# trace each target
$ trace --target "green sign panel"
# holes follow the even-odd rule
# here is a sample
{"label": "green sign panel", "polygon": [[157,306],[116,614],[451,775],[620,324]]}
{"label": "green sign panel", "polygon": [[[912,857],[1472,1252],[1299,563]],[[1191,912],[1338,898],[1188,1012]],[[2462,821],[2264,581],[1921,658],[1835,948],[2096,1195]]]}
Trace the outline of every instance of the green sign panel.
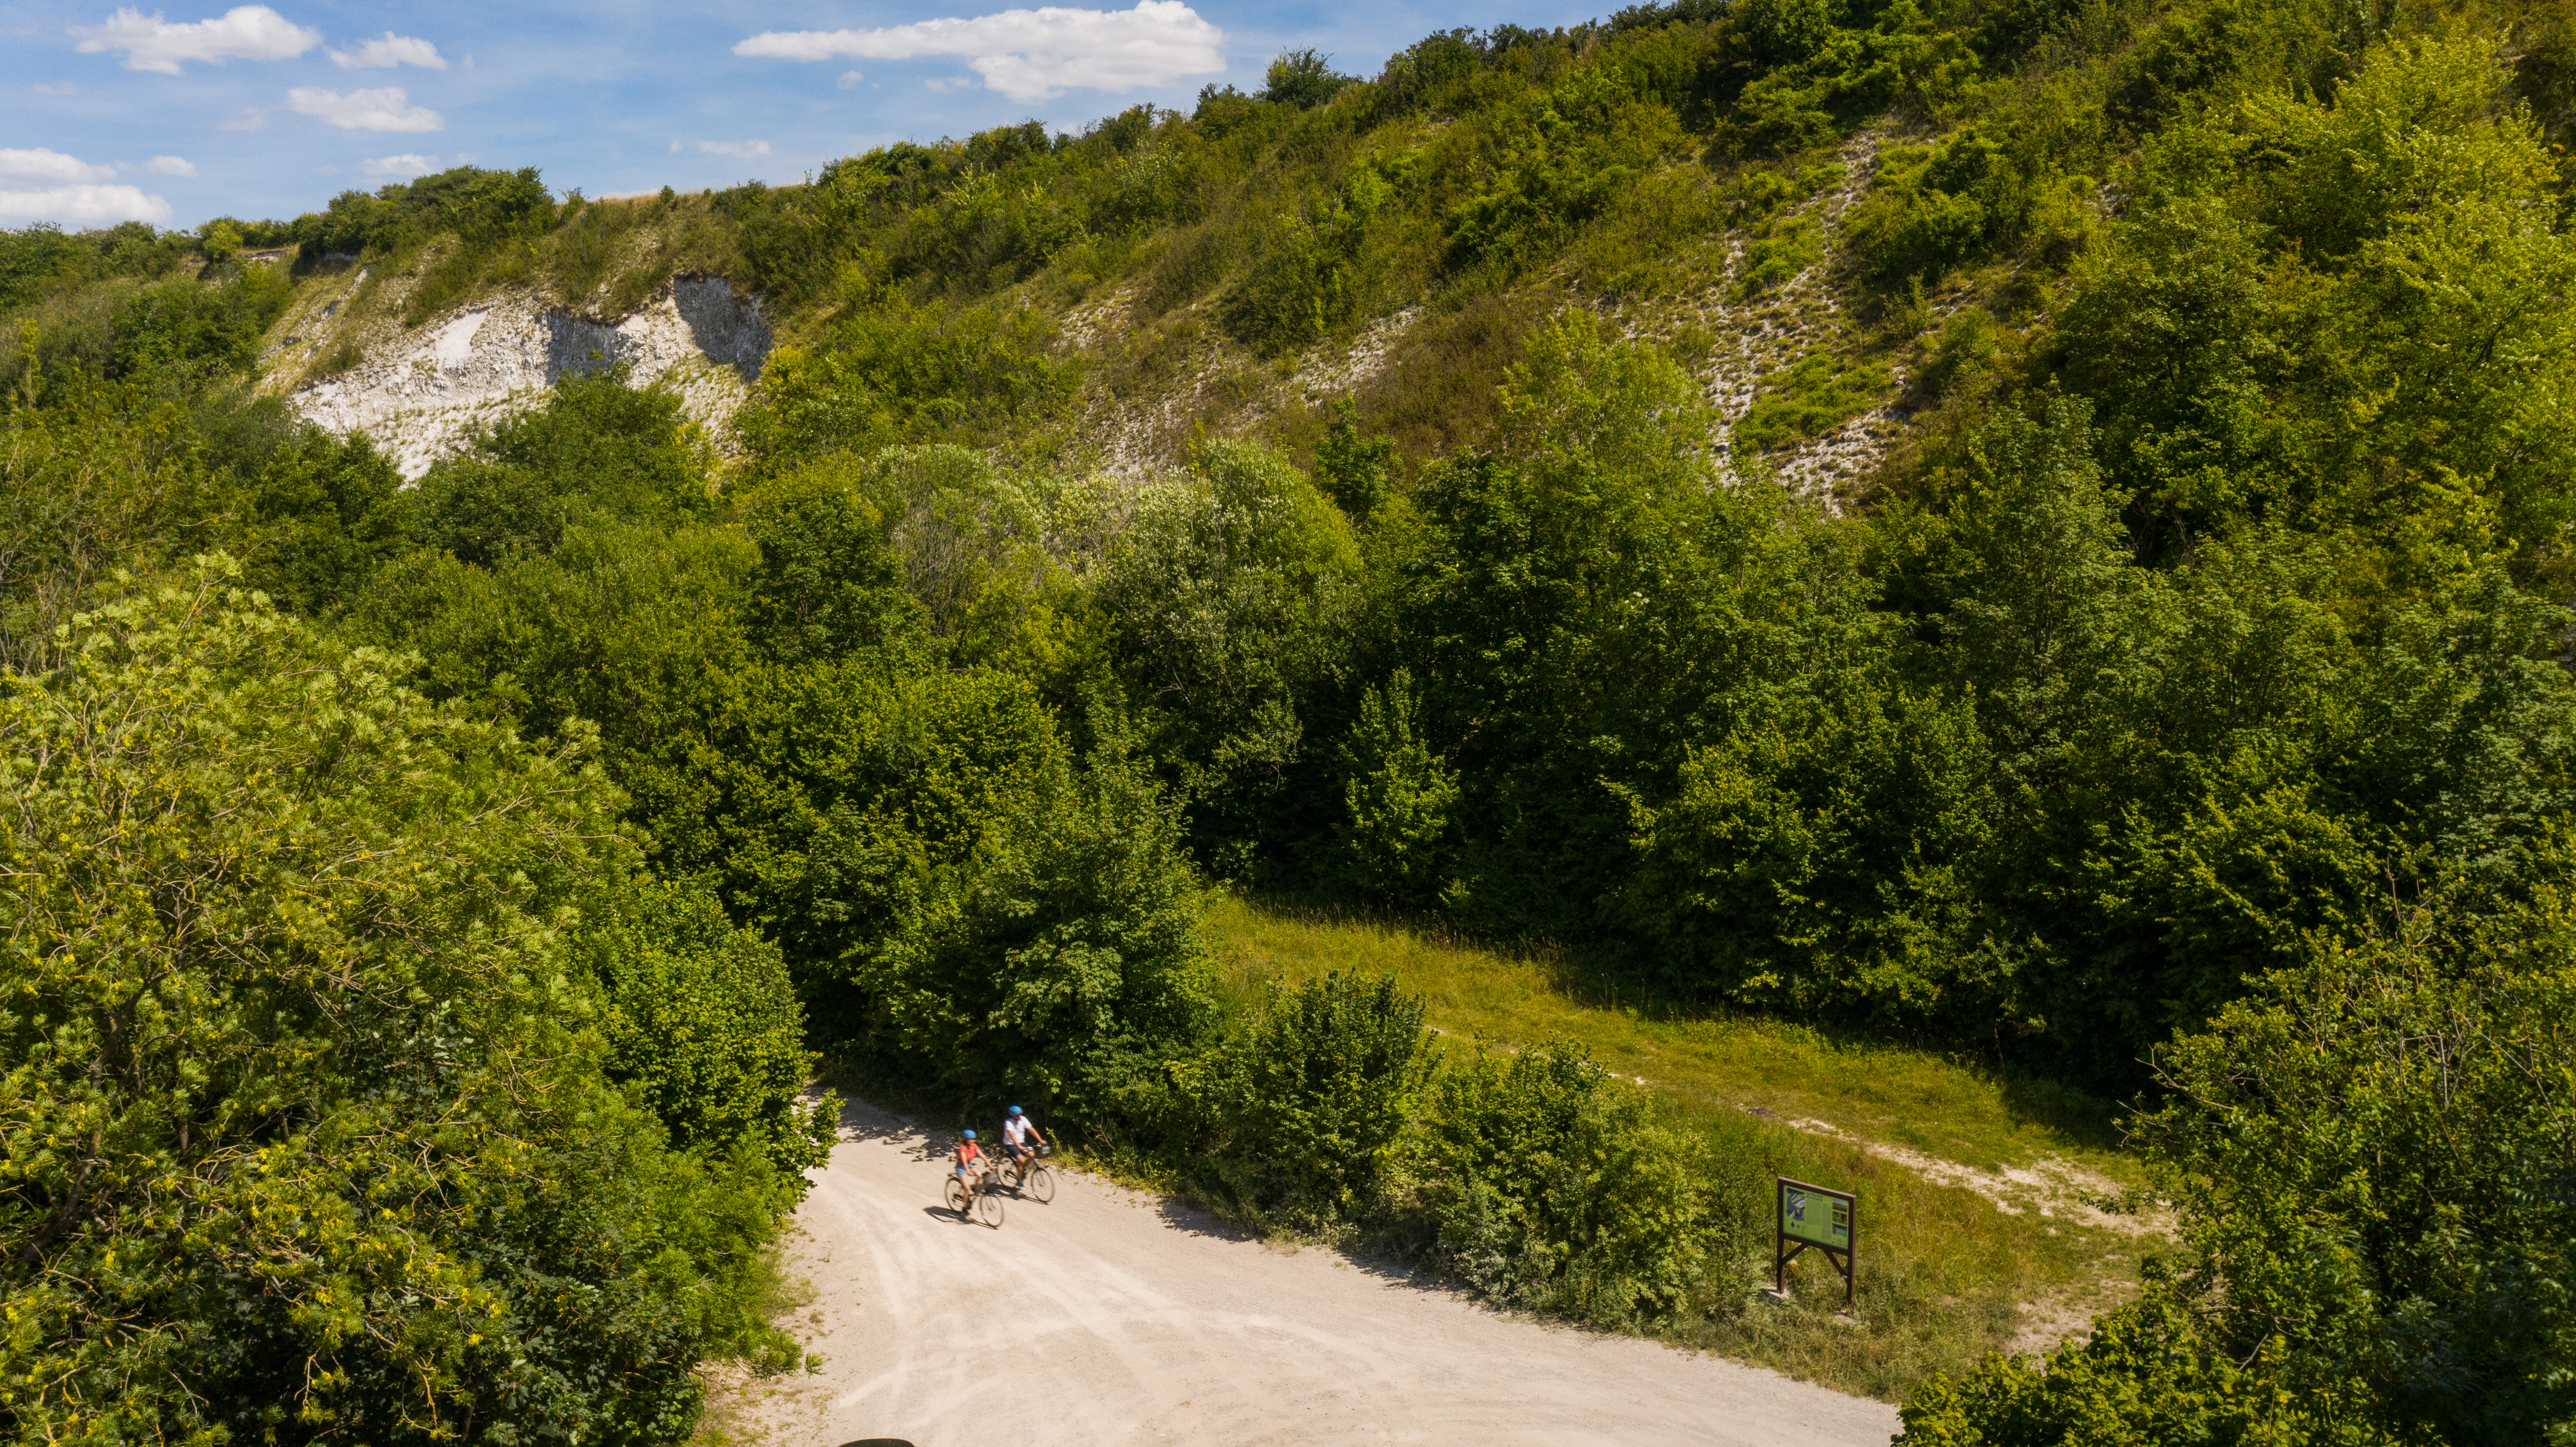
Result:
{"label": "green sign panel", "polygon": [[1781,1233],[1788,1239],[1847,1252],[1851,1247],[1852,1201],[1846,1197],[1783,1181],[1780,1186]]}

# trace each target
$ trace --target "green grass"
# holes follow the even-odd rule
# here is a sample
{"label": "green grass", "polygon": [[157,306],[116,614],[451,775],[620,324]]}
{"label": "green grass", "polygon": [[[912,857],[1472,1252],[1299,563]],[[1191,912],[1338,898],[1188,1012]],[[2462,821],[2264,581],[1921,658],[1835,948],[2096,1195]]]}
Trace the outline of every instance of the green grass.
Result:
{"label": "green grass", "polygon": [[2014,1342],[2036,1315],[2076,1319],[2119,1301],[2135,1283],[2140,1249],[2158,1240],[2073,1220],[2065,1195],[1986,1180],[2014,1209],[1889,1156],[1893,1150],[1990,1173],[2053,1166],[2084,1172],[2110,1190],[2139,1184],[2137,1164],[2117,1150],[2113,1107],[2070,1090],[1996,1075],[1925,1051],[1834,1038],[1803,1027],[1743,1017],[1667,1018],[1607,999],[1586,1003],[1546,955],[1512,955],[1395,924],[1271,907],[1221,895],[1210,900],[1210,929],[1229,991],[1246,995],[1265,974],[1298,981],[1331,970],[1393,976],[1427,1001],[1428,1020],[1454,1052],[1572,1039],[1605,1067],[1645,1083],[1673,1123],[1705,1133],[1725,1158],[1752,1175],[1781,1174],[1858,1191],[1861,1203],[1857,1320],[1836,1319],[1842,1291],[1821,1266],[1802,1263],[1788,1304],[1757,1296],[1747,1311],[1684,1331],[1678,1341],[1890,1401],[1932,1372],[1957,1371]]}
{"label": "green grass", "polygon": [[1759,453],[1774,451],[1821,434],[1873,406],[1892,389],[1889,371],[1884,362],[1868,361],[1846,364],[1828,352],[1818,351],[1765,380],[1753,404],[1736,426],[1735,439],[1739,451]]}

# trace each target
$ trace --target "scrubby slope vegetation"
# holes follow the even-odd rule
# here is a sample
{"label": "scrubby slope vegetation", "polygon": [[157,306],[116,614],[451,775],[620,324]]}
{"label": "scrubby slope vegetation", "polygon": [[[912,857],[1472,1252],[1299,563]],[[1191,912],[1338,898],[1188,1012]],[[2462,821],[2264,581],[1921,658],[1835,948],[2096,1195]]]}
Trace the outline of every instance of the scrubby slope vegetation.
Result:
{"label": "scrubby slope vegetation", "polygon": [[[1263,94],[851,157],[798,186],[608,202],[552,198],[532,173],[451,172],[284,223],[5,239],[0,447],[0,766],[12,781],[5,1172],[10,1318],[0,1408],[27,1434],[669,1438],[687,1430],[703,1353],[787,1361],[758,1323],[765,1244],[815,1141],[795,1094],[810,1058],[974,1112],[1012,1099],[1256,1222],[1371,1239],[1512,1304],[1700,1340],[1760,1338],[1761,1138],[1671,1119],[1567,1045],[1435,1058],[1418,999],[1348,975],[1235,992],[1210,957],[1201,885],[1429,914],[1480,936],[1536,941],[1666,1013],[1759,1012],[2140,1102],[2136,1141],[2187,1249],[2041,1375],[1999,1358],[1913,1387],[1917,1442],[2520,1442],[2576,1431],[2563,1281],[2576,1204],[2569,985],[2571,335],[2565,8],[1745,3],[1639,9],[1573,32],[1433,36],[1362,82],[1283,56]],[[254,387],[263,331],[302,286],[354,266],[411,327],[499,287],[611,313],[698,269],[756,290],[786,337],[722,455],[658,391],[577,377],[405,489],[365,439],[323,436]],[[1864,1320],[1907,1318],[1903,1282],[1863,1281]]]}

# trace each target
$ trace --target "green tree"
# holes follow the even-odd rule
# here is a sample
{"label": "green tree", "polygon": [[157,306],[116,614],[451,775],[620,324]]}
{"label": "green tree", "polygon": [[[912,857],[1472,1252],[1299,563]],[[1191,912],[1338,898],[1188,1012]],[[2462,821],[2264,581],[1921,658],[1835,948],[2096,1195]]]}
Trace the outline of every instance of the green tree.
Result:
{"label": "green tree", "polygon": [[1449,850],[1449,812],[1460,793],[1456,776],[1425,744],[1416,728],[1418,701],[1410,672],[1399,668],[1383,688],[1364,692],[1357,722],[1343,747],[1345,822],[1342,827],[1344,877],[1359,892],[1415,905],[1436,900]]}
{"label": "green tree", "polygon": [[758,1155],[710,1163],[670,1147],[656,1119],[611,1083],[567,927],[631,865],[614,823],[618,800],[571,736],[551,750],[431,704],[403,687],[397,661],[334,643],[227,587],[219,558],[182,588],[130,596],[78,621],[59,667],[1,684],[0,963],[12,1002],[0,1099],[0,1230],[9,1331],[0,1340],[1,1415],[18,1435],[101,1441],[259,1435],[289,1441],[419,1441],[506,1433],[676,1443],[693,1429],[704,1352],[780,1349],[760,1315],[761,1256],[788,1190]]}

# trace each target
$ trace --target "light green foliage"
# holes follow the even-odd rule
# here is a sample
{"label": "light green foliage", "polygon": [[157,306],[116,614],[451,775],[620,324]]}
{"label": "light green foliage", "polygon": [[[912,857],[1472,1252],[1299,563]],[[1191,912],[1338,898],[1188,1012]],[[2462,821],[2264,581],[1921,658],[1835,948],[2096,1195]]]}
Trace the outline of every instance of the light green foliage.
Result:
{"label": "light green foliage", "polygon": [[53,632],[121,565],[143,569],[173,549],[217,541],[229,491],[173,434],[183,432],[185,414],[174,404],[143,395],[133,386],[78,384],[41,395],[50,405],[0,410],[0,666],[21,669],[38,665],[52,645]]}
{"label": "light green foliage", "polygon": [[780,464],[839,449],[867,453],[892,443],[990,442],[1012,428],[1041,428],[1060,417],[1073,398],[1080,376],[1079,363],[1050,356],[1051,328],[1040,315],[1026,308],[915,306],[889,294],[843,324],[818,349],[781,348],[767,360],[753,405],[738,423],[747,446],[762,460]]}
{"label": "light green foliage", "polygon": [[1391,976],[1372,981],[1331,973],[1287,989],[1272,980],[1232,1024],[1230,1036],[1181,1076],[1187,1111],[1202,1121],[1186,1149],[1186,1178],[1192,1188],[1252,1222],[1318,1230],[1382,1220],[1395,1205],[1387,1194],[1402,1173],[1401,1150],[1437,1061],[1423,1027],[1423,1003],[1399,990]]}
{"label": "light green foliage", "polygon": [[1435,900],[1443,883],[1441,872],[1450,855],[1449,812],[1460,794],[1457,776],[1422,740],[1416,721],[1421,704],[1410,672],[1399,668],[1381,688],[1366,689],[1349,739],[1342,746],[1346,819],[1342,827],[1346,878],[1359,892],[1409,905]]}
{"label": "light green foliage", "polygon": [[602,985],[608,1073],[662,1120],[674,1144],[720,1161],[743,1149],[764,1155],[792,1196],[800,1173],[827,1160],[836,1127],[837,1103],[829,1094],[808,1104],[799,1098],[817,1063],[802,1039],[804,1018],[777,944],[728,920],[718,901],[704,891],[646,882],[615,903],[612,919],[580,941]]}
{"label": "light green foliage", "polygon": [[424,702],[383,656],[334,644],[226,588],[219,558],[181,589],[130,597],[80,621],[58,669],[6,680],[0,722],[9,1071],[0,1082],[0,1226],[10,1242],[0,1412],[17,1435],[89,1441],[356,1432],[376,1441],[428,1441],[496,1416],[533,1432],[633,1442],[683,1441],[696,1414],[694,1361],[709,1348],[774,1349],[758,1313],[759,1262],[781,1186],[765,1164],[707,1163],[669,1149],[655,1121],[612,1086],[565,933],[574,905],[626,868],[613,790],[581,761],[578,735],[552,751]]}
{"label": "light green foliage", "polygon": [[1721,1171],[1699,1137],[1656,1126],[1647,1097],[1617,1083],[1570,1045],[1554,1044],[1505,1058],[1484,1054],[1441,1075],[1434,1088],[1419,1168],[1440,1258],[1451,1273],[1497,1300],[1604,1326],[1629,1326],[1706,1308],[1749,1287],[1750,1246],[1734,1193],[1742,1179]]}
{"label": "light green foliage", "polygon": [[1740,296],[1750,298],[1775,289],[1802,275],[1824,255],[1824,244],[1820,229],[1811,217],[1791,217],[1777,224],[1770,233],[1747,247],[1744,272],[1737,288]]}
{"label": "light green foliage", "polygon": [[1768,378],[1729,436],[1740,456],[1775,451],[1825,432],[1883,400],[1891,386],[1886,366],[1869,362],[1852,363],[1824,351],[1809,354],[1778,375]]}
{"label": "light green foliage", "polygon": [[1486,158],[1490,177],[1449,215],[1452,253],[1508,276],[1525,269],[1558,246],[1569,232],[1595,217],[1682,137],[1670,111],[1634,95],[1625,76],[1588,66],[1496,118]]}
{"label": "light green foliage", "polygon": [[2030,208],[2025,181],[2011,156],[1996,142],[1969,128],[1953,135],[1936,147],[1891,148],[1882,155],[1872,190],[1848,221],[1848,243],[1864,273],[1882,284],[1901,285],[1912,278],[1932,283],[1950,269],[2013,237]]}

